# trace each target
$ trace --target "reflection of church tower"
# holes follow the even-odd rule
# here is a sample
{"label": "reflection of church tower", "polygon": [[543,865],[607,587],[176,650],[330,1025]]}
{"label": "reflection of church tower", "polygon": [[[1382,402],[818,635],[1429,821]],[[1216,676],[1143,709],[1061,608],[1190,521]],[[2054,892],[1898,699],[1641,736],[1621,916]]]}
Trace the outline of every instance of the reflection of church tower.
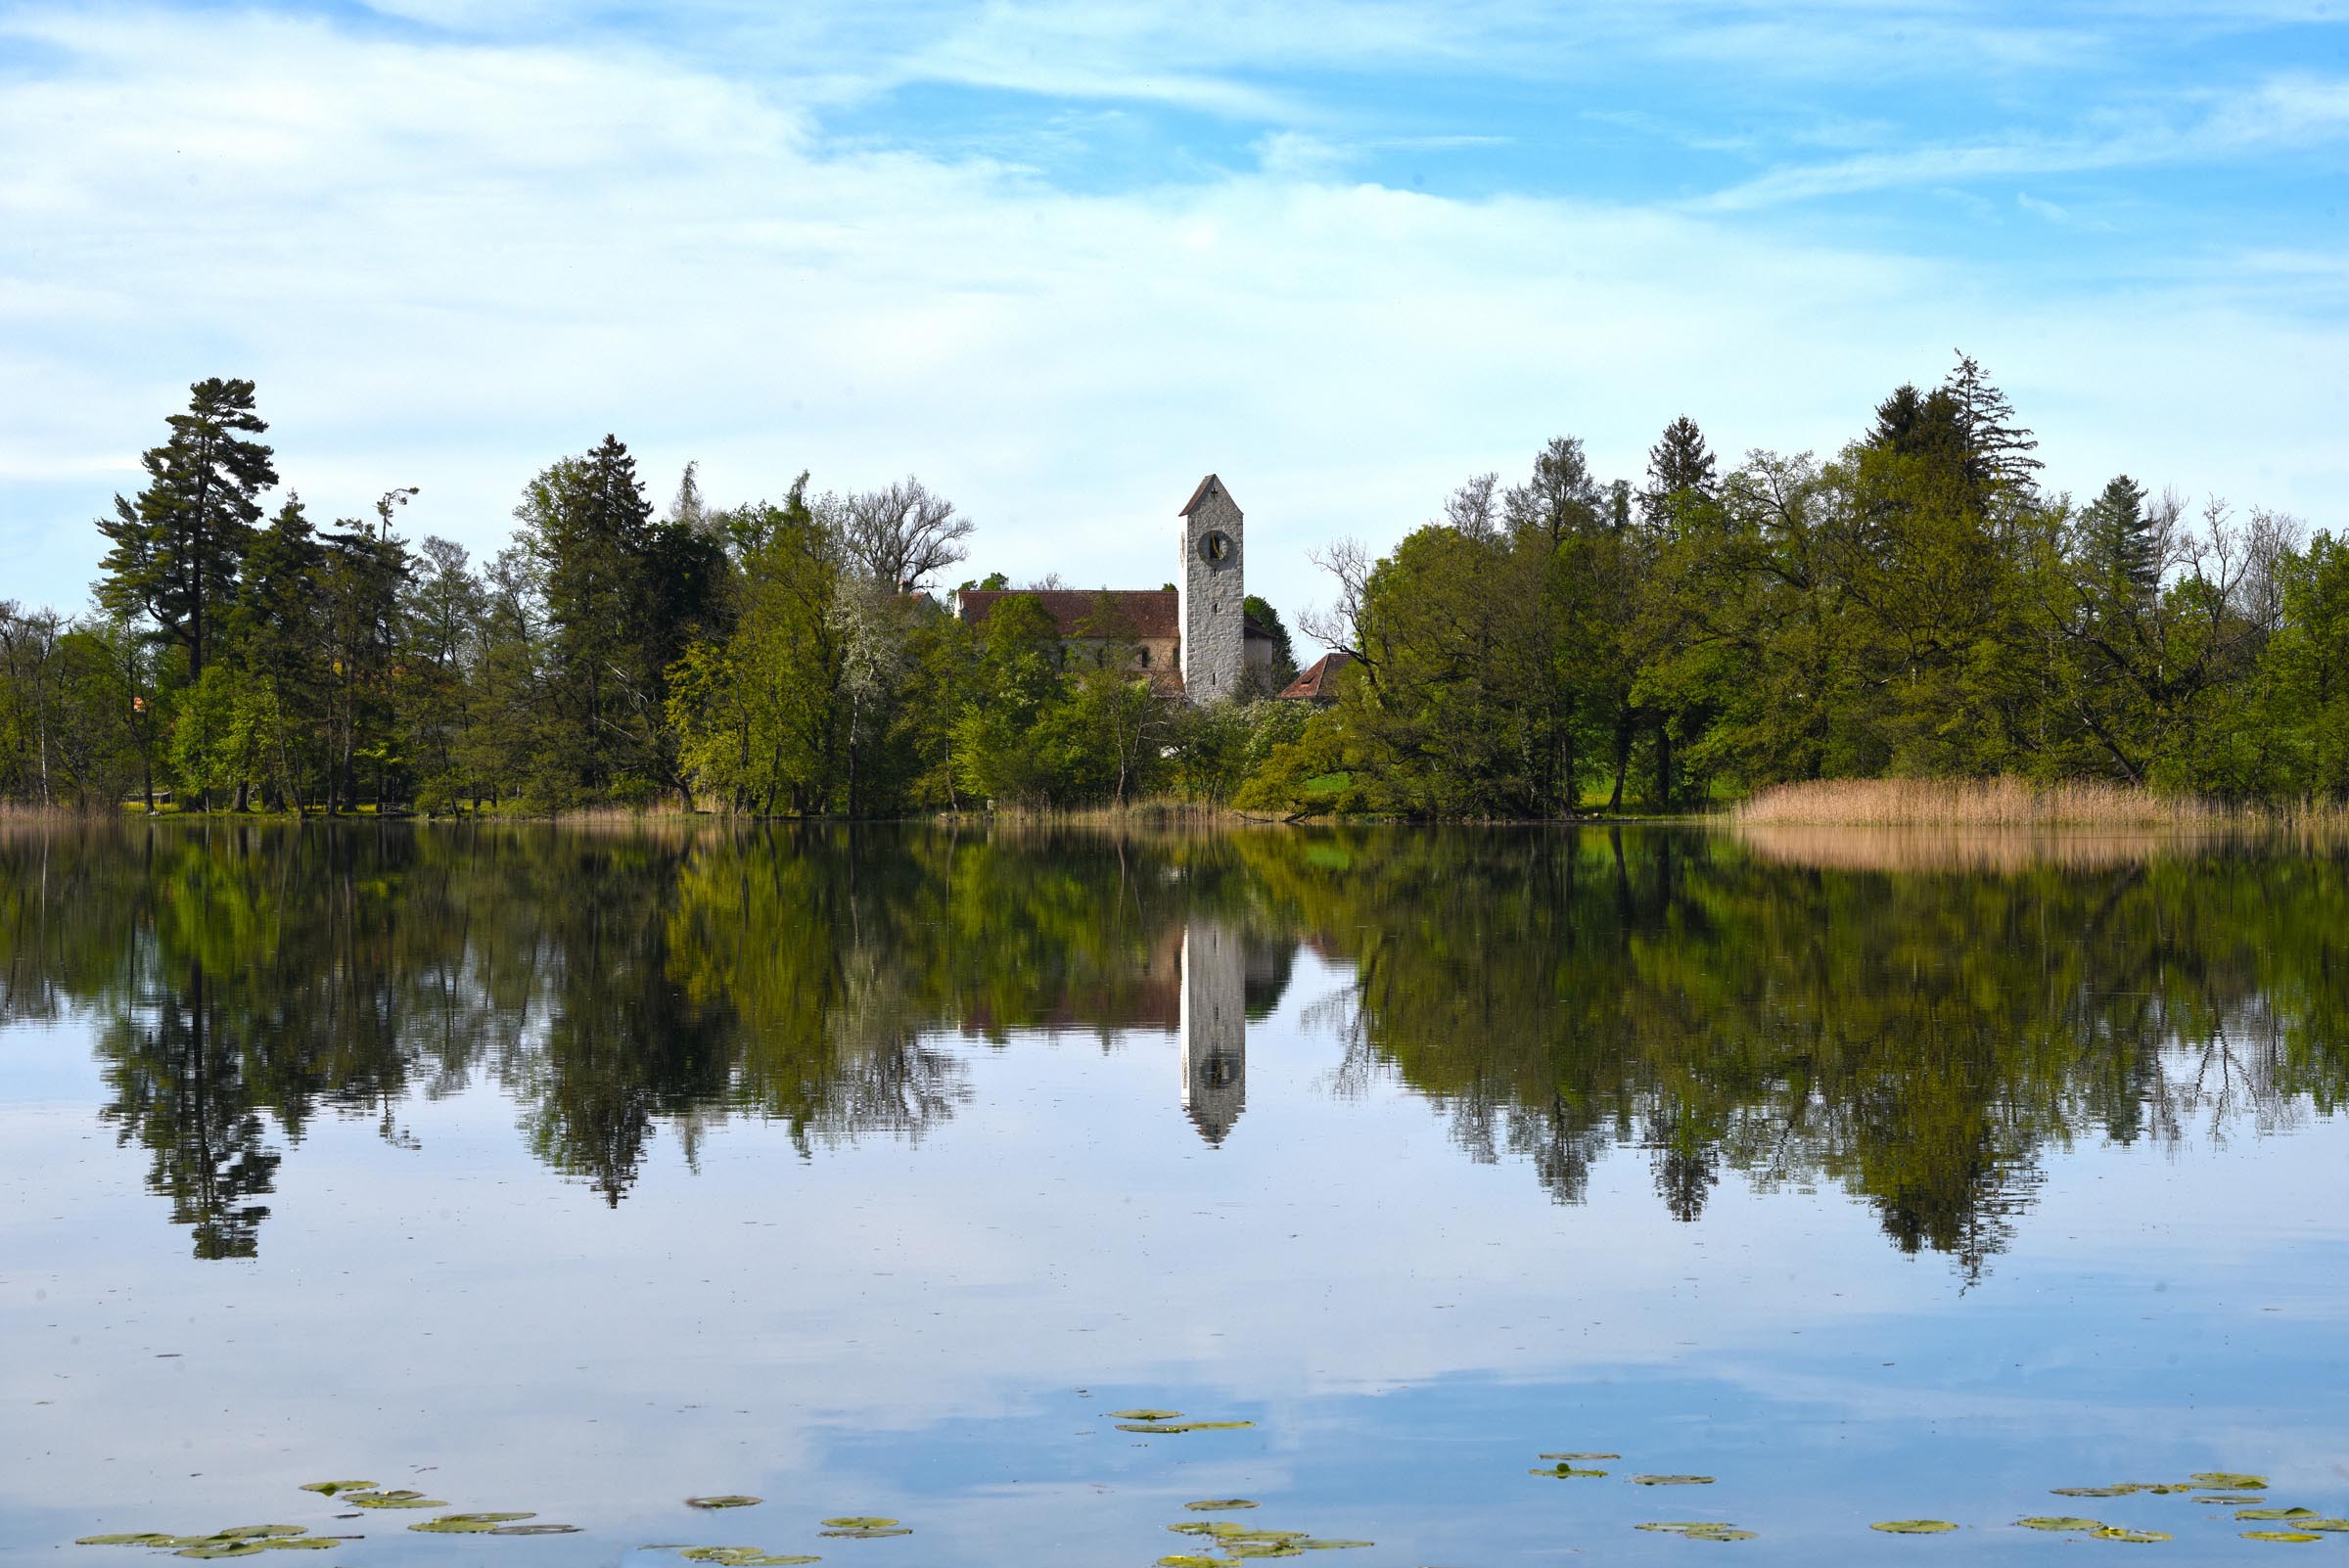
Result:
{"label": "reflection of church tower", "polygon": [[1193,922],[1185,932],[1182,950],[1179,1023],[1184,1111],[1210,1145],[1221,1145],[1240,1116],[1245,1100],[1245,1017],[1243,945],[1238,931],[1223,924]]}

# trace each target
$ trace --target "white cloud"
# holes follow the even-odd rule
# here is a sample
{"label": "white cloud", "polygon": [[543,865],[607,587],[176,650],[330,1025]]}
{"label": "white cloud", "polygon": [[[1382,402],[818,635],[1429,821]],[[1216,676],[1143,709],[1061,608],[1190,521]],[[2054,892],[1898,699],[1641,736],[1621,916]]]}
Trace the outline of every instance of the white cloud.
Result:
{"label": "white cloud", "polygon": [[1951,264],[1774,236],[1755,219],[1508,197],[1464,202],[1324,179],[1296,161],[1132,191],[1072,194],[999,161],[828,148],[801,99],[633,47],[576,48],[357,36],[328,23],[253,14],[20,17],[66,64],[0,98],[0,385],[12,389],[0,464],[0,533],[17,596],[73,601],[98,556],[88,520],[198,376],[254,376],[287,477],[327,516],[356,512],[390,484],[423,484],[409,527],[494,547],[519,485],[537,466],[615,431],[634,446],[657,495],[690,457],[721,499],[777,492],[805,466],[821,485],[865,485],[915,469],[981,522],[976,566],[1110,583],[1164,580],[1174,508],[1208,468],[1227,478],[1251,516],[1252,582],[1288,609],[1318,593],[1303,552],[1340,532],[1391,541],[1472,470],[1520,471],[1546,436],[1581,433],[1605,470],[1634,473],[1661,424],[1687,411],[1727,450],[1837,443],[1888,386],[1936,374],[1960,343],[2004,378],[2065,482],[2086,487],[2121,467],[2325,515],[2349,495],[2329,422],[2342,329],[2293,318],[2288,277],[2266,296],[2183,281],[2061,300]]}

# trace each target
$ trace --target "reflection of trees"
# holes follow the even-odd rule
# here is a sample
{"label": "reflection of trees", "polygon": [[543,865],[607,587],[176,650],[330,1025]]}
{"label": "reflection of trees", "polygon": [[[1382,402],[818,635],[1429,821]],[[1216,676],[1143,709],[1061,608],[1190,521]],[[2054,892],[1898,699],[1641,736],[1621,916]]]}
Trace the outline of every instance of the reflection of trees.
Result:
{"label": "reflection of trees", "polygon": [[1871,1202],[1896,1245],[1952,1253],[1970,1272],[2002,1248],[2041,1180],[2040,1152],[2078,1136],[2178,1140],[2199,1125],[2218,1134],[2247,1116],[2269,1126],[2336,1100],[2349,1074],[2341,1018],[2347,883],[2338,860],[2234,852],[1981,875],[1802,868],[1766,860],[1730,842],[1688,835],[1320,835],[1317,858],[1265,853],[1264,869],[1324,945],[1358,966],[1347,1035],[1356,1077],[1378,1062],[1439,1104],[1471,1157],[1524,1156],[1560,1201],[1580,1200],[1591,1160],[1610,1143],[1643,1147],[1668,1211],[1693,1220],[1725,1168],[1766,1186],[1828,1178]]}
{"label": "reflection of trees", "polygon": [[1391,1075],[1431,1100],[1470,1158],[1523,1162],[1559,1201],[1579,1201],[1610,1148],[1637,1150],[1667,1213],[1695,1220],[1727,1174],[1765,1188],[1832,1181],[1871,1205],[1897,1246],[1947,1253],[1972,1271],[2003,1248],[2040,1182],[2044,1151],[2078,1137],[2166,1141],[2278,1126],[2343,1101],[2349,877],[2340,858],[2221,850],[1953,871],[1800,860],[1706,836],[1344,830],[1190,836],[822,829],[752,834],[206,825],[70,839],[0,834],[0,1018],[93,1009],[119,1135],[151,1152],[151,1181],[207,1257],[251,1255],[282,1154],[321,1111],[369,1122],[402,1144],[411,1103],[489,1081],[514,1095],[532,1150],[617,1204],[665,1126],[691,1154],[703,1128],[736,1116],[778,1122],[803,1154],[867,1135],[918,1138],[952,1116],[970,1090],[953,1035],[1001,1043],[1018,1032],[1176,1028],[1182,932],[1209,923],[1244,936],[1243,1008],[1260,1020],[1284,993],[1299,938],[1353,971],[1345,992],[1308,1013],[1342,1041],[1341,1087]]}

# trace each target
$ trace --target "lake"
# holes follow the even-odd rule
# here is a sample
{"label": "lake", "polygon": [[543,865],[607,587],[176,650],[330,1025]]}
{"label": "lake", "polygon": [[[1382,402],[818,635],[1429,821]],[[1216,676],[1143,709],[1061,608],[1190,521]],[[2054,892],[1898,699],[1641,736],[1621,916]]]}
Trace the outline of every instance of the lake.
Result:
{"label": "lake", "polygon": [[[345,1537],[323,1563],[660,1567],[710,1545],[864,1568],[1241,1560],[1327,1542],[1330,1568],[1543,1562],[2055,1562],[2103,1551],[2182,1563],[2349,1553],[2349,1534],[2271,1545],[2246,1510],[2349,1508],[2349,859],[2333,850],[2243,843],[1631,830],[1100,831],[231,824],[0,832],[0,1558],[99,1568],[177,1558],[78,1537],[279,1523]],[[498,1538],[408,1527],[476,1511],[576,1533]],[[1960,1528],[1897,1538],[1870,1525],[1919,1518]]]}

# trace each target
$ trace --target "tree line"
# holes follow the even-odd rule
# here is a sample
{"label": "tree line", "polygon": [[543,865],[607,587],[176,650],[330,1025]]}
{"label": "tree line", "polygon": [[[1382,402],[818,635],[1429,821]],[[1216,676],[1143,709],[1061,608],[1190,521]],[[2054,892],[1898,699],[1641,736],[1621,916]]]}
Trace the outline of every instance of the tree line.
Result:
{"label": "tree line", "polygon": [[1898,776],[2095,779],[2248,802],[2349,799],[2349,544],[2270,511],[2156,494],[2123,474],[2086,502],[2042,489],[2036,438],[1975,359],[1962,355],[1939,387],[1896,389],[1865,431],[1830,460],[1755,449],[1726,472],[1693,421],[1675,419],[1651,450],[1643,484],[1599,481],[1574,438],[1552,439],[1519,485],[1478,475],[1451,496],[1442,515],[1378,559],[1348,543],[1323,553],[1337,601],[1305,629],[1353,655],[1337,706],[1269,761],[1245,797],[1265,807],[1313,804],[1409,814],[1542,817],[1596,803],[1681,807],[1795,780]]}
{"label": "tree line", "polygon": [[1303,629],[1351,657],[1325,709],[1265,699],[1192,709],[1140,670],[1112,599],[1068,644],[1038,600],[1013,596],[974,629],[944,607],[944,574],[966,559],[972,523],[915,479],[862,493],[813,493],[803,473],[779,499],[714,508],[690,466],[660,512],[618,438],[545,467],[523,490],[511,542],[484,563],[443,537],[409,543],[394,526],[414,487],[388,489],[370,517],[317,525],[280,480],[250,381],[206,380],[142,461],[145,484],[97,523],[109,547],[85,614],[0,605],[0,799],[100,809],[124,800],[234,810],[559,810],[669,803],[759,814],[877,816],[1005,805],[1062,808],[1164,797],[1285,812],[1546,818],[1591,809],[1694,808],[1788,780],[1890,776],[2092,778],[2247,802],[2349,799],[2349,548],[2280,514],[2188,502],[2118,475],[2088,502],[2043,489],[2036,438],[1978,363],[1963,354],[1939,387],[1900,387],[1833,459],[1755,450],[1727,471],[1691,419],[1665,428],[1640,482],[1600,480],[1574,437],[1550,440],[1521,484],[1480,474],[1383,557],[1347,542],[1318,553],[1335,596]]}

